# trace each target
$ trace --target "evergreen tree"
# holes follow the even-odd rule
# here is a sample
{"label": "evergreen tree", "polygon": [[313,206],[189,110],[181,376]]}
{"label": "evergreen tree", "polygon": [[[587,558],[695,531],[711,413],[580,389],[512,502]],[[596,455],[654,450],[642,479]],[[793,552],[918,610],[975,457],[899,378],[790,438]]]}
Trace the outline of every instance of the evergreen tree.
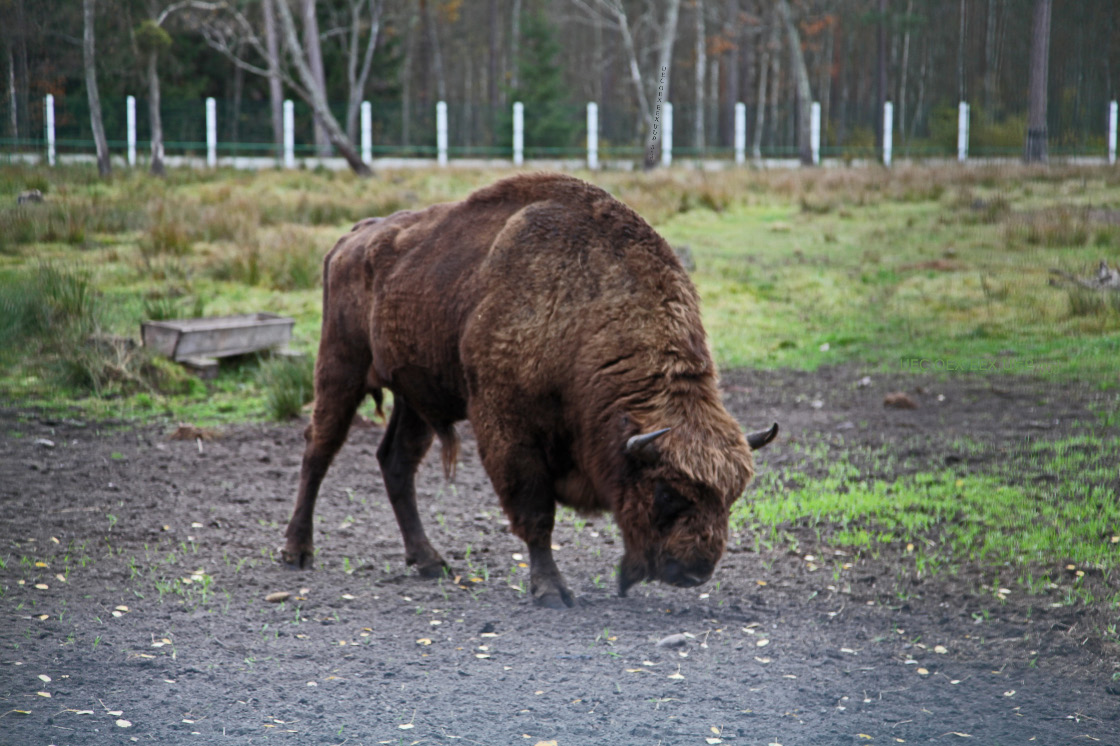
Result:
{"label": "evergreen tree", "polygon": [[[521,101],[524,105],[524,143],[527,154],[534,149],[570,147],[575,144],[582,130],[578,107],[572,104],[558,60],[561,48],[552,28],[542,12],[538,11],[531,14],[523,21],[518,63],[518,85],[509,90],[509,102]],[[512,105],[503,110],[500,117],[498,145],[507,149],[512,147]]]}

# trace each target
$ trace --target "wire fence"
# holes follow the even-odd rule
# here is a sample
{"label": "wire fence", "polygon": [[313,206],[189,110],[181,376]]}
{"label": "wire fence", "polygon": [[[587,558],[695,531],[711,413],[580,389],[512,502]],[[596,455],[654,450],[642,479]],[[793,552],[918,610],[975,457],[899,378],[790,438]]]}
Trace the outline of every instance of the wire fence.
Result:
{"label": "wire fence", "polygon": [[[208,138],[205,100],[164,100],[160,110],[166,155],[204,159],[212,146],[219,158],[273,158],[283,163],[283,141],[274,130],[268,102],[216,100],[212,140]],[[441,146],[437,134],[436,101],[393,101],[371,104],[367,150],[371,157],[435,159]],[[1103,101],[1079,102],[1075,111],[1061,104],[1050,108],[1048,127],[1049,154],[1053,157],[1087,157],[1115,159],[1115,103]],[[449,158],[512,158],[511,109],[466,101],[449,101],[446,153]],[[893,109],[893,158],[938,159],[958,157],[958,108],[955,103]],[[701,108],[683,102],[673,105],[673,157],[687,159],[736,160],[736,122],[734,107],[712,105]],[[585,105],[551,105],[545,114],[525,105],[524,157],[528,159],[587,159],[587,121]],[[833,105],[822,112],[819,151],[821,159],[876,159],[883,155],[876,145],[875,125],[883,116],[871,108]],[[797,158],[798,106],[787,100],[765,106],[760,119],[757,105],[746,102],[740,137],[748,158]],[[968,158],[1021,157],[1026,130],[1026,111],[995,114],[976,112],[968,116]],[[609,104],[598,106],[598,159],[639,161],[646,152],[643,123],[634,108]],[[54,97],[54,146],[58,155],[91,155],[94,151],[88,103],[83,96]],[[135,100],[135,135],[129,139],[125,99],[103,99],[102,112],[109,145],[115,155],[123,155],[131,142],[142,161],[150,150],[150,123],[147,100]],[[22,119],[29,121],[30,132],[13,133],[10,123],[3,127],[8,137],[0,138],[1,154],[9,160],[47,155],[46,103],[40,99]],[[292,125],[295,158],[322,155],[314,142],[312,112],[307,105],[295,100]],[[348,114],[346,104],[334,104],[331,111],[345,128]],[[0,122],[12,122],[11,101],[0,103]],[[362,133],[353,132],[356,146]]]}

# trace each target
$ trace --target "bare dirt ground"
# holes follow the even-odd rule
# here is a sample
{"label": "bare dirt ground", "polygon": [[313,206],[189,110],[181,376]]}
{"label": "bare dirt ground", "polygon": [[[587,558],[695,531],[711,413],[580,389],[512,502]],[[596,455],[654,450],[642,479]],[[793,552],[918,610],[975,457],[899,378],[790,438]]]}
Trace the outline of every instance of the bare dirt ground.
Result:
{"label": "bare dirt ground", "polygon": [[[710,584],[690,590],[647,584],[618,599],[613,572],[622,544],[609,520],[563,518],[555,536],[557,561],[583,603],[566,612],[535,609],[529,602],[522,544],[508,532],[466,426],[456,482],[445,483],[434,451],[423,466],[417,487],[430,538],[455,568],[454,577],[426,582],[404,566],[403,547],[373,458],[382,427],[356,428],[325,482],[318,509],[316,570],[286,571],[274,560],[295,495],[304,424],[227,427],[213,439],[171,440],[170,430],[55,420],[10,408],[0,411],[0,589],[0,744],[258,743],[329,744],[877,744],[916,743],[1037,744],[1120,743],[1120,658],[1106,637],[1107,613],[1014,589],[1001,600],[980,573],[919,579],[901,569],[901,553],[859,558],[840,554],[803,530],[795,553],[787,545],[758,548],[749,532],[738,534]],[[990,447],[981,461],[1026,438],[1066,436],[1092,417],[1093,391],[992,376],[886,380],[856,387],[857,370],[828,369],[812,373],[730,373],[723,380],[729,409],[749,428],[782,422],[783,436],[758,456],[761,471],[794,457],[793,445],[842,434],[845,443],[905,451],[908,463],[984,468],[959,457],[950,442],[965,433]],[[920,402],[917,410],[884,410],[883,395],[903,387]],[[280,604],[265,601],[274,591],[292,594]],[[1105,593],[1116,580],[1095,579]],[[672,634],[679,647],[657,645]]]}

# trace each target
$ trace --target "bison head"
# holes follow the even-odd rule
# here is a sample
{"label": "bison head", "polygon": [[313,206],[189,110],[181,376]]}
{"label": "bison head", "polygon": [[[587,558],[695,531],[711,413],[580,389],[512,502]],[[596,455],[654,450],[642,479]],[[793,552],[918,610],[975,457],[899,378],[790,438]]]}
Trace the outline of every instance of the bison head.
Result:
{"label": "bison head", "polygon": [[[625,450],[634,468],[620,520],[626,547],[619,574],[619,591],[624,597],[631,586],[644,580],[658,580],[677,587],[690,587],[702,584],[710,578],[726,546],[730,506],[743,490],[754,469],[748,451],[745,459],[726,458],[726,479],[700,478],[679,466],[680,459],[667,458],[658,441],[670,431],[665,429],[629,438]],[[762,448],[776,436],[778,428],[775,424],[770,430],[750,434],[746,439],[752,449]]]}

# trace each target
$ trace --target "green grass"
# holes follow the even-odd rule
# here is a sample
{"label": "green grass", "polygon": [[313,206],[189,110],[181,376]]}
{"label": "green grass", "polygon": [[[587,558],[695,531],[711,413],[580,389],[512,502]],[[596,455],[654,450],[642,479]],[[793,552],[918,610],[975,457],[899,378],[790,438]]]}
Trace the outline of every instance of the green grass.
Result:
{"label": "green grass", "polygon": [[889,202],[848,210],[848,214],[808,213],[793,205],[772,204],[738,207],[720,214],[690,212],[672,217],[660,229],[673,244],[689,244],[698,267],[693,277],[702,295],[706,326],[718,361],[725,367],[814,368],[824,364],[855,362],[872,369],[967,370],[1034,374],[1053,379],[1095,380],[1118,386],[1116,359],[1120,359],[1120,309],[1095,296],[1086,300],[1082,291],[1048,286],[1050,267],[1065,267],[1087,276],[1098,258],[1117,254],[1071,233],[1068,242],[1045,246],[1009,242],[1001,224],[971,223],[972,215],[944,199],[926,202]]}
{"label": "green grass", "polygon": [[[1067,564],[1103,571],[1108,578],[1120,565],[1120,507],[1115,496],[1116,464],[1120,462],[1120,436],[1090,432],[1058,440],[1023,442],[1012,448],[966,442],[953,444],[958,451],[986,456],[980,470],[930,469],[928,463],[901,462],[888,450],[877,451],[821,440],[791,445],[794,461],[761,473],[747,498],[735,503],[732,525],[765,543],[776,543],[796,529],[812,532],[822,543],[877,557],[881,552],[910,556],[919,576],[966,564],[1029,569]],[[889,481],[869,476],[879,473],[903,474]]]}

